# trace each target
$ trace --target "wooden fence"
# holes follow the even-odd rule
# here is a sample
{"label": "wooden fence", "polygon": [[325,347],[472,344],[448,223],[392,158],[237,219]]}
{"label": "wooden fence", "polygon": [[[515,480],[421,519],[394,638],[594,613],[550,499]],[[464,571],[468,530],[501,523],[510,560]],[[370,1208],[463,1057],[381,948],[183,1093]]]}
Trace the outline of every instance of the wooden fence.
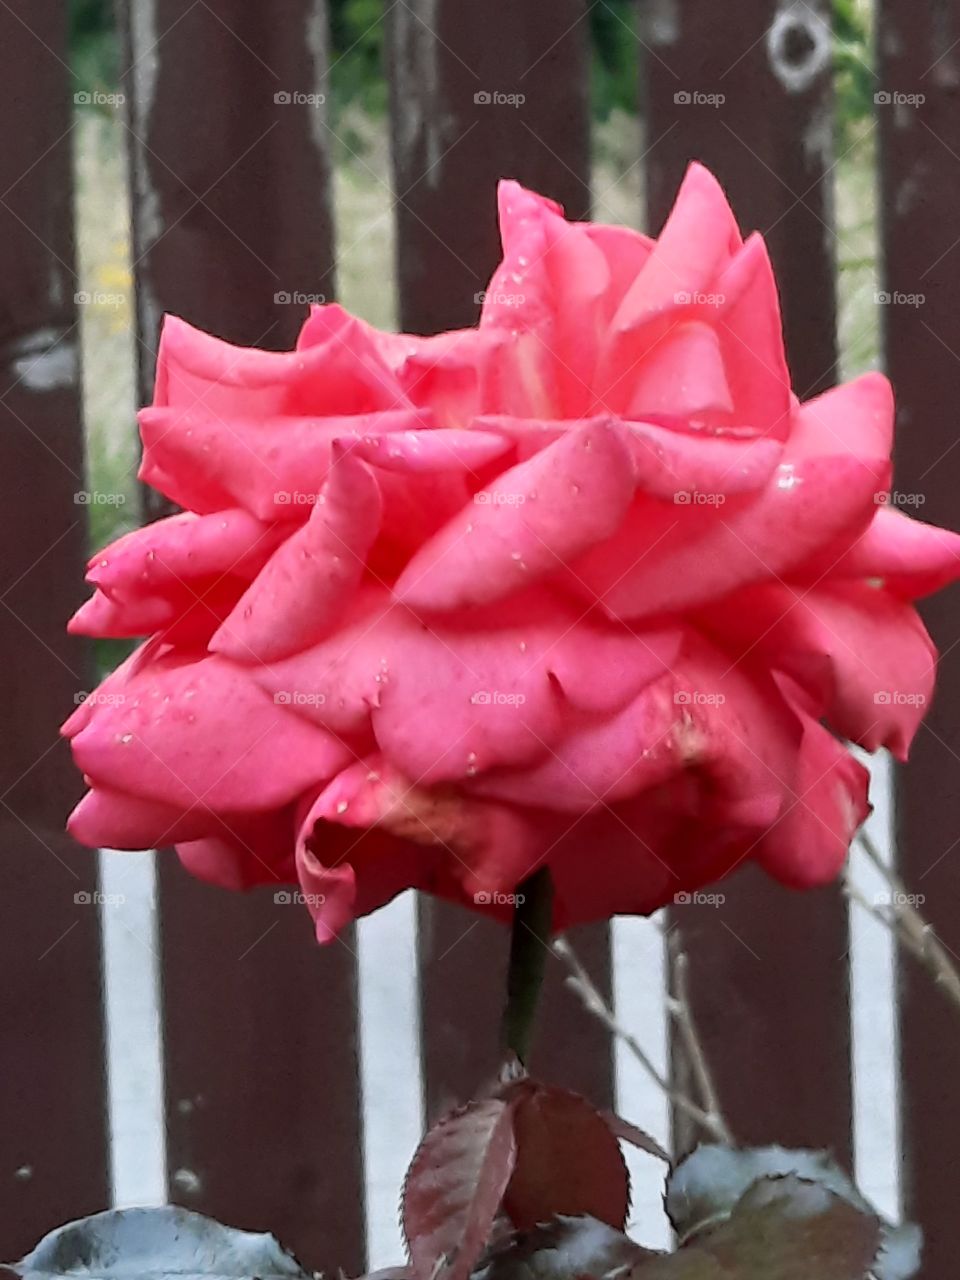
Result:
{"label": "wooden fence", "polygon": [[[0,2],[0,623],[0,668],[5,674],[0,760],[3,899],[0,939],[0,1257],[16,1257],[52,1226],[110,1202],[98,922],[74,897],[96,889],[96,861],[62,835],[63,818],[81,785],[55,732],[78,690],[91,687],[89,653],[62,630],[79,597],[86,544],[78,354],[71,165],[73,92],[62,0]],[[336,294],[330,191],[332,133],[307,95],[325,93],[328,60],[324,0],[127,0],[122,9],[142,395],[148,398],[159,319],[168,309],[232,341],[289,347],[301,316],[273,299],[279,289]],[[309,1264],[359,1271],[365,1263],[357,1030],[357,961],[352,938],[320,951],[299,912],[276,912],[270,895],[225,896],[190,880],[170,858],[159,861],[168,1170],[193,1170],[193,1186],[171,1177],[170,1197],[234,1224],[272,1229]],[[396,1],[385,3],[400,312],[404,327],[423,332],[471,322],[498,250],[491,187],[505,173],[560,199],[574,216],[591,209],[586,0]],[[781,283],[794,386],[805,397],[831,384],[837,361],[829,13],[827,0],[737,0],[736,13],[716,0],[651,0],[641,6],[639,36],[649,225],[659,226],[688,158],[700,157],[720,176],[744,225],[766,231]],[[960,4],[955,0],[877,0],[876,138],[882,179],[884,288],[925,297],[923,308],[885,307],[885,357],[899,397],[898,488],[925,494],[925,518],[960,525],[960,460],[955,410],[960,371]],[[692,963],[696,1008],[733,1130],[745,1140],[828,1146],[849,1159],[852,1129],[847,911],[838,891],[792,896],[748,870],[733,879],[723,913],[686,907],[679,923]],[[908,960],[903,966],[901,1083],[905,1208],[927,1230],[926,1280],[955,1278],[954,1153],[960,1143],[960,1026]],[[490,1070],[505,951],[503,934],[481,922],[464,938],[464,915],[425,899],[418,908],[425,1112],[474,1090]],[[899,857],[947,945],[960,952],[960,663],[958,595],[946,593],[924,611],[944,655],[939,698],[899,783]],[[614,1088],[611,1047],[553,973],[537,1071],[608,1101]],[[602,989],[612,982],[608,929],[592,928],[577,943]],[[520,111],[477,100],[490,91],[524,94]],[[263,937],[253,957],[239,960],[251,938]],[[722,92],[722,110],[695,100]],[[921,93],[920,107],[895,99]]]}

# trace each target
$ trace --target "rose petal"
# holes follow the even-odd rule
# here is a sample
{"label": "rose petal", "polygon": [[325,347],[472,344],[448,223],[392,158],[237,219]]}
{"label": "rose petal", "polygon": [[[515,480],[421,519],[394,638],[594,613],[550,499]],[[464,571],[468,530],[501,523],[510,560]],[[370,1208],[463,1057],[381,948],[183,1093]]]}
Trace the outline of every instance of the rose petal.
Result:
{"label": "rose petal", "polygon": [[91,559],[87,579],[111,597],[162,596],[172,584],[177,589],[187,582],[212,575],[252,576],[258,572],[278,543],[282,534],[239,509],[227,509],[212,515],[198,517],[188,512],[156,521],[122,537]]}
{"label": "rose petal", "polygon": [[734,406],[726,375],[719,335],[708,325],[696,319],[675,324],[637,366],[624,368],[622,380],[608,391],[605,398],[608,407],[612,407],[611,394],[618,403],[625,391],[626,416],[636,418],[661,416],[681,421],[694,417],[731,414]]}
{"label": "rose petal", "polygon": [[755,494],[718,502],[716,495],[680,494],[674,505],[643,498],[634,503],[625,522],[611,540],[592,549],[572,566],[571,580],[590,600],[598,600],[612,617],[635,619],[663,612],[697,608],[748,583],[785,576],[825,546],[851,544],[869,520],[878,479],[876,461],[845,457],[807,457],[795,462],[782,462],[767,485]]}
{"label": "rose petal", "polygon": [[854,835],[869,814],[868,773],[834,737],[808,716],[800,712],[803,736],[795,782],[782,814],[753,851],[772,875],[788,885],[804,888],[827,884],[834,880],[844,864]]}
{"label": "rose petal", "polygon": [[292,810],[286,809],[276,813],[230,815],[229,820],[221,822],[219,834],[196,841],[177,842],[176,851],[182,864],[195,877],[218,886],[234,890],[243,890],[263,884],[275,886],[295,882],[294,829]]}
{"label": "rose petal", "polygon": [[709,612],[703,624],[722,637],[736,661],[747,654],[787,673],[813,696],[817,707],[836,731],[871,751],[886,746],[902,761],[932,696],[937,652],[915,610],[889,593],[859,582],[807,589],[769,584],[745,589]]}
{"label": "rose petal", "polygon": [[828,575],[832,578],[864,578],[878,580],[891,592],[913,599],[933,593],[960,577],[960,534],[928,524],[881,504],[868,528],[840,559],[830,555],[812,560],[803,567],[804,579],[817,582]]}
{"label": "rose petal", "polygon": [[79,843],[92,848],[106,847],[125,850],[146,850],[183,840],[197,839],[218,829],[218,821],[206,807],[198,805],[186,811],[173,805],[105,787],[96,787],[85,795],[70,815],[67,826],[70,835]]}
{"label": "rose petal", "polygon": [[323,309],[325,333],[320,340],[291,352],[279,353],[235,346],[196,329],[174,316],[164,317],[157,366],[155,406],[192,410],[216,418],[311,414],[329,415],[363,413],[400,407],[406,402],[401,389],[378,351],[368,327],[335,305]]}
{"label": "rose petal", "polygon": [[799,406],[791,425],[787,456],[796,461],[809,458],[850,455],[864,462],[874,461],[878,488],[884,489],[888,478],[887,467],[893,441],[894,407],[892,391],[889,382],[882,374],[871,372],[831,389]]}
{"label": "rose petal", "polygon": [[239,812],[282,807],[312,785],[331,777],[353,754],[341,742],[275,704],[238,669],[216,656],[159,671],[149,666],[126,682],[123,702],[101,705],[72,741],[75,763],[99,785],[189,809],[200,803],[217,810]]}
{"label": "rose petal", "polygon": [[379,529],[381,510],[379,488],[368,466],[348,452],[338,454],[309,521],[278,548],[210,642],[210,649],[241,662],[271,662],[314,644],[336,624],[362,576],[366,558]]}
{"label": "rose petal", "polygon": [[505,596],[543,575],[557,570],[564,562],[611,534],[620,522],[632,496],[634,483],[627,449],[615,425],[598,422],[567,435],[527,461],[503,473],[488,489],[476,495],[473,506],[450,522],[414,557],[396,584],[397,597],[418,610],[445,610],[483,603]]}
{"label": "rose petal", "polygon": [[416,409],[350,416],[310,417],[221,418],[175,409],[150,408],[140,412],[139,419],[145,451],[139,477],[185,507],[208,514],[239,505],[263,521],[307,519],[330,469],[333,445],[339,441],[344,447],[370,436],[431,426],[429,415]]}
{"label": "rose petal", "polygon": [[360,457],[377,467],[406,474],[430,473],[447,471],[475,473],[506,453],[512,443],[501,434],[480,430],[445,430],[417,431],[412,430],[362,438],[351,448]]}
{"label": "rose petal", "polygon": [[750,236],[722,273],[716,284],[717,309],[716,330],[723,349],[724,366],[737,424],[751,427],[778,439],[784,439],[789,432],[791,407],[790,376],[786,361],[777,288],[766,246],[759,233]]}
{"label": "rose petal", "polygon": [[625,295],[613,321],[613,327],[622,332],[633,330],[657,315],[688,305],[695,294],[709,291],[711,285],[742,244],[736,221],[720,185],[710,172],[699,163],[692,163],[688,169],[671,212],[644,266]]}
{"label": "rose petal", "polygon": [[[298,851],[299,878],[318,898],[314,917],[320,942],[332,937],[353,917],[360,898],[366,910],[390,898],[410,883],[404,874],[392,879],[388,868],[390,845],[358,839],[340,850],[333,866],[320,861],[332,824],[381,834],[420,851],[414,870],[415,883],[430,882],[432,868],[442,866],[467,901],[510,891],[535,868],[541,845],[534,828],[517,813],[505,807],[417,786],[379,758],[357,763],[340,774],[316,800],[303,823]],[[398,857],[395,872],[404,868],[404,858]]]}

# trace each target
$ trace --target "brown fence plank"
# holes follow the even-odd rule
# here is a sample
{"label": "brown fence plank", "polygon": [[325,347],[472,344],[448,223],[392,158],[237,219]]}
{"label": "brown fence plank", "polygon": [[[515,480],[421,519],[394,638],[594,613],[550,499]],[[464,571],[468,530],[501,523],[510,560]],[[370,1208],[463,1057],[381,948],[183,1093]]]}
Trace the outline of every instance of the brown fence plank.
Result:
{"label": "brown fence plank", "polygon": [[307,306],[282,300],[303,293],[331,297],[334,288],[325,102],[312,105],[305,97],[326,95],[327,34],[324,0],[293,0],[279,21],[267,7],[233,0],[127,0],[120,8],[127,51],[124,79],[129,103],[130,163],[136,213],[133,234],[140,336],[141,385],[148,396],[152,387],[155,337],[164,310],[236,342],[280,350],[292,347]]}
{"label": "brown fence plank", "polygon": [[[910,5],[906,0],[883,0],[879,7],[878,88],[882,93],[925,96],[921,106],[882,101],[877,107],[880,126],[885,290],[892,295],[922,294],[924,301],[916,307],[903,302],[883,307],[887,364],[898,398],[896,490],[923,496],[922,518],[956,529],[960,526],[960,464],[955,407],[960,365],[960,249],[960,131],[955,88],[960,70],[960,16],[955,6]],[[902,873],[911,891],[925,895],[923,911],[953,954],[960,952],[960,724],[957,713],[960,696],[960,594],[955,588],[924,603],[923,616],[943,656],[936,700],[914,746],[910,764],[899,773],[897,838]],[[956,1274],[955,1219],[950,1193],[960,1135],[960,1096],[956,1088],[960,1035],[956,1015],[909,957],[902,968],[902,1089],[907,1213],[921,1223],[926,1233],[924,1280],[946,1280]]]}
{"label": "brown fence plank", "polygon": [[[765,231],[778,275],[794,386],[803,399],[831,384],[836,366],[833,237],[830,230],[827,172],[831,139],[829,30],[817,22],[830,14],[827,3],[778,3],[773,0],[742,0],[731,23],[729,9],[710,0],[693,0],[654,11],[642,34],[648,46],[646,74],[650,224],[660,226],[689,160],[702,159],[720,178],[744,227]],[[837,891],[794,896],[749,868],[728,882],[724,908],[687,906],[675,917],[689,952],[698,1019],[733,1131],[743,1140],[829,1146],[845,1157],[850,1149],[849,1033],[845,907]],[[696,101],[697,95],[724,95],[720,106]]]}
{"label": "brown fence plank", "polygon": [[[494,190],[500,177],[511,176],[561,201],[571,217],[584,217],[589,207],[589,128],[586,6],[582,0],[564,0],[544,7],[501,1],[484,5],[415,2],[392,8],[390,48],[394,181],[397,198],[397,252],[401,322],[406,331],[427,332],[473,323],[479,311],[477,300],[499,257]],[[471,1094],[494,1069],[507,942],[506,932],[462,911],[424,899],[419,908],[427,1106],[431,1115]],[[563,987],[559,963],[552,961],[534,1069],[605,1102],[612,1092],[612,1068],[608,1039]],[[586,930],[574,941],[602,988],[609,989],[608,930]],[[519,107],[482,99],[496,94],[524,96]]]}
{"label": "brown fence plank", "polygon": [[[364,1217],[356,1038],[356,968],[353,934],[328,949],[316,948],[305,908],[275,905],[269,891],[248,896],[220,894],[194,882],[166,854],[161,858],[160,891],[168,1104],[168,1159],[173,1199],[237,1225],[271,1229],[309,1266],[362,1270]],[[269,6],[218,0],[132,0],[126,9],[135,236],[144,400],[148,398],[159,314],[169,310],[231,341],[276,348],[291,346],[307,308],[276,299],[276,295],[331,294],[333,270],[323,109],[304,97],[325,93],[325,9],[317,0],[290,0],[281,22]]]}
{"label": "brown fence plank", "polygon": [[64,634],[65,620],[81,600],[86,508],[74,495],[84,489],[72,216],[71,121],[73,84],[67,65],[64,6],[16,0],[0,9],[0,75],[4,88],[3,146],[0,150],[0,572],[0,667],[7,676],[0,747],[0,823],[6,912],[0,946],[0,1257],[16,1258],[60,1221],[105,1208],[109,1202],[104,1085],[98,911],[74,895],[91,897],[97,886],[96,857],[71,845],[63,831],[65,816],[83,789],[65,750],[56,745],[58,725],[91,682],[87,653]]}
{"label": "brown fence plank", "polygon": [[[584,217],[589,209],[589,139],[586,0],[555,0],[551,5],[526,5],[500,0],[481,5],[415,0],[391,7],[390,69],[397,226],[397,256],[402,328],[410,332],[433,332],[472,323],[480,311],[474,295],[484,288],[500,255],[495,215],[495,186],[500,177],[513,177],[563,203],[570,217]],[[498,94],[524,96],[520,106],[475,99]]]}

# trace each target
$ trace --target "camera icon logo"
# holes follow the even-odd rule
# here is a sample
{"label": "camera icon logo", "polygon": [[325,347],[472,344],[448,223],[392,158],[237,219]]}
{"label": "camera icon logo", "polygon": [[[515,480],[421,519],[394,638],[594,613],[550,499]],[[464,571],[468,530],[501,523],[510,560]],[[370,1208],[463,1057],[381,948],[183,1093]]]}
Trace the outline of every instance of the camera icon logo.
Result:
{"label": "camera icon logo", "polygon": [[87,891],[77,891],[74,895],[73,899],[75,904],[82,905],[90,905],[93,900],[92,894]]}
{"label": "camera icon logo", "polygon": [[489,905],[492,900],[491,892],[482,890],[474,893],[474,901],[476,905]]}
{"label": "camera icon logo", "polygon": [[691,95],[689,91],[677,91],[674,95],[674,103],[678,105],[689,105],[692,100]]}
{"label": "camera icon logo", "polygon": [[289,91],[276,91],[273,97],[275,104],[282,105],[289,105],[292,100],[291,95]]}
{"label": "camera icon logo", "polygon": [[474,94],[474,103],[480,105],[490,104],[492,100],[491,92],[487,91],[479,91]]}
{"label": "camera icon logo", "polygon": [[674,905],[688,905],[692,902],[692,898],[689,892],[682,891],[675,894],[673,899]]}
{"label": "camera icon logo", "polygon": [[278,705],[287,705],[291,703],[292,699],[291,694],[287,691],[278,691],[274,696],[274,702]]}

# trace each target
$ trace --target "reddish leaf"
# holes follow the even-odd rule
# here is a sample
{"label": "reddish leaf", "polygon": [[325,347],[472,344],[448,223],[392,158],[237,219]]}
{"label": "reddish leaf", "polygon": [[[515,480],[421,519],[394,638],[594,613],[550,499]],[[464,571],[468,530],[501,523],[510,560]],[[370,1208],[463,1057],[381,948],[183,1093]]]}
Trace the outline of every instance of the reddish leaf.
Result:
{"label": "reddish leaf", "polygon": [[620,1140],[625,1141],[669,1164],[671,1163],[670,1156],[658,1142],[652,1136],[615,1113],[610,1111],[603,1111],[603,1117],[613,1132]]}
{"label": "reddish leaf", "polygon": [[513,1127],[517,1150],[516,1167],[504,1196],[503,1207],[517,1228],[526,1231],[558,1214],[591,1216],[620,1230],[624,1225],[629,1204],[629,1177],[617,1139],[603,1116],[578,1094],[524,1080],[503,1090],[502,1097],[514,1101]]}
{"label": "reddish leaf", "polygon": [[408,1170],[403,1192],[402,1221],[416,1280],[428,1280],[441,1273],[445,1280],[465,1280],[482,1252],[515,1165],[516,1150],[512,1120],[513,1104],[501,1098],[472,1102],[439,1122],[424,1138]]}

